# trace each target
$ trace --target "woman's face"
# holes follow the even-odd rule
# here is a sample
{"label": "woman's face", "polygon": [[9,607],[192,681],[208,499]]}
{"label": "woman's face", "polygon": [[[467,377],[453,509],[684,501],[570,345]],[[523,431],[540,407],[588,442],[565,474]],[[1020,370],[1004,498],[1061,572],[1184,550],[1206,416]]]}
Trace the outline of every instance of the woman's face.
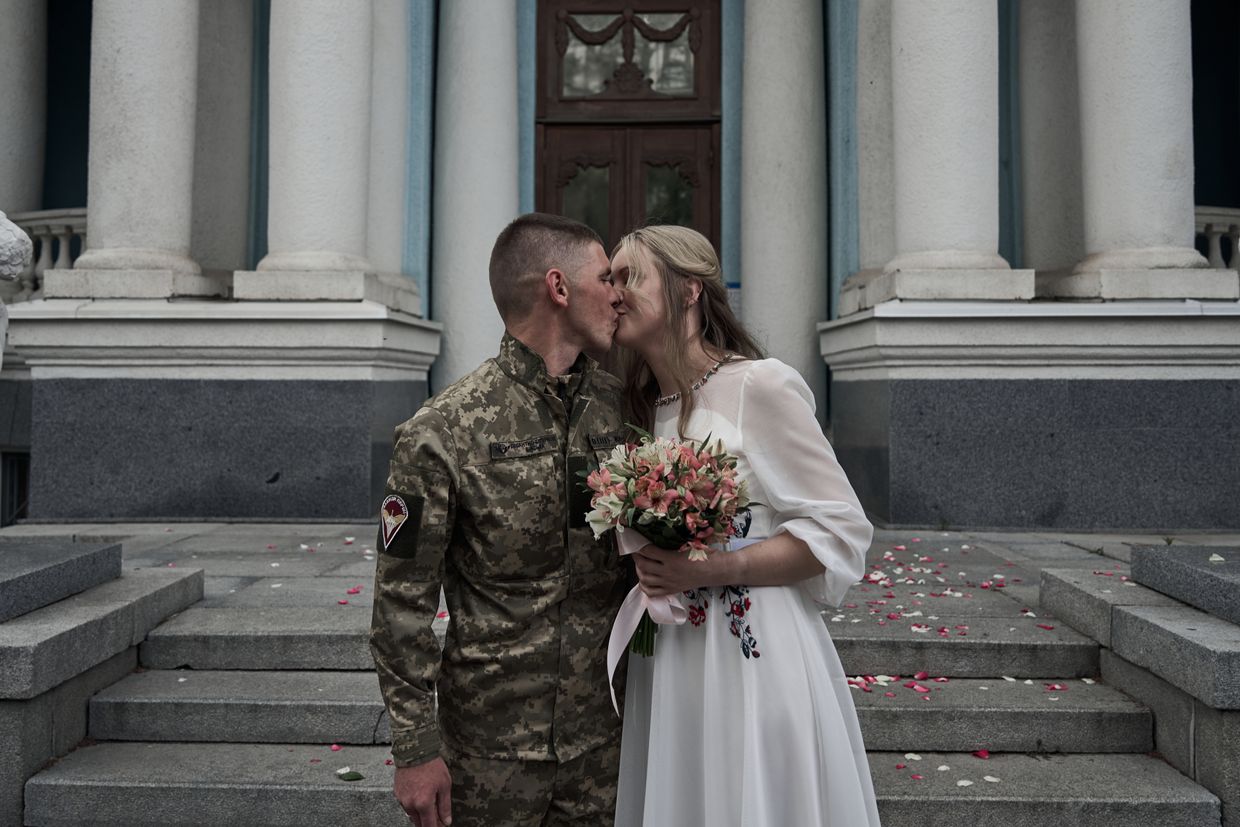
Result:
{"label": "woman's face", "polygon": [[634,262],[630,260],[630,251],[623,248],[617,252],[611,263],[611,271],[622,297],[621,314],[615,337],[616,344],[639,352],[661,346],[667,321],[667,316],[660,274],[650,253],[642,244],[633,245],[632,253],[641,260],[636,263],[641,272],[641,277],[635,285],[633,281]]}

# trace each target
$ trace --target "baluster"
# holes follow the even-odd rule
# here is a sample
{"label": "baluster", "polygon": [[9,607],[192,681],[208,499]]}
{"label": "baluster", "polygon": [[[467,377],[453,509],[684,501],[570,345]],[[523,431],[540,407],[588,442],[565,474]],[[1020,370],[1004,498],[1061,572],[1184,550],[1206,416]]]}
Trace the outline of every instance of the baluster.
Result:
{"label": "baluster", "polygon": [[37,262],[35,266],[35,278],[41,281],[44,273],[52,264],[52,236],[50,227],[42,225],[32,227],[31,235],[37,238],[40,244],[40,250]]}
{"label": "baluster", "polygon": [[1211,267],[1217,269],[1224,269],[1224,264],[1221,249],[1221,244],[1222,230],[1220,226],[1214,223],[1208,223],[1205,227],[1205,233],[1207,237],[1208,245],[1208,261]]}
{"label": "baluster", "polygon": [[1230,254],[1227,265],[1229,269],[1236,269],[1240,264],[1240,255],[1238,255],[1238,245],[1240,245],[1240,224],[1231,224],[1229,228],[1228,237],[1231,245]]}
{"label": "baluster", "polygon": [[72,227],[68,224],[60,226],[60,231],[56,234],[58,248],[54,266],[55,269],[67,269],[71,268],[70,253],[71,241],[73,234]]}

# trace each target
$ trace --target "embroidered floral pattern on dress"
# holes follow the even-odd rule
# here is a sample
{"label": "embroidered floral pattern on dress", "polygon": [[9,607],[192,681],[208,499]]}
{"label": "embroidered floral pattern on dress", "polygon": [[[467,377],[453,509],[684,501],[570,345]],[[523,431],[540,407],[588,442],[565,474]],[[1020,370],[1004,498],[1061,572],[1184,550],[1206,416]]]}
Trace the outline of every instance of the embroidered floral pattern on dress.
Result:
{"label": "embroidered floral pattern on dress", "polygon": [[727,608],[725,613],[729,620],[729,628],[732,634],[740,640],[743,654],[747,658],[756,658],[760,657],[755,636],[747,619],[751,604],[748,586],[724,586],[720,593],[720,598]]}
{"label": "embroidered floral pattern on dress", "polygon": [[689,622],[695,627],[701,626],[706,621],[706,613],[709,606],[709,598],[708,593],[704,590],[687,590],[682,593],[688,602],[687,609]]}

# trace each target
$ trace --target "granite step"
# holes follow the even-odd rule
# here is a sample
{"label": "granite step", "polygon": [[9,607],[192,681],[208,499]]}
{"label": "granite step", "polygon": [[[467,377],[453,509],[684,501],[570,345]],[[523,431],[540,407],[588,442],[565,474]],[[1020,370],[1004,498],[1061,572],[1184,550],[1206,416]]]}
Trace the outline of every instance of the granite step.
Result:
{"label": "granite step", "polygon": [[1091,680],[1062,679],[1058,680],[952,679],[940,682],[930,678],[923,680],[900,679],[884,687],[872,683],[869,693],[854,689],[853,696],[867,748],[872,751],[934,750],[971,752],[980,749],[1001,752],[1056,753],[1102,753],[1147,752],[1153,749],[1153,718],[1150,710],[1122,693]]}
{"label": "granite step", "polygon": [[1133,549],[1132,558],[1133,579],[1143,585],[1232,623],[1240,624],[1240,549],[1202,546],[1166,546],[1162,547],[1138,546]]}
{"label": "granite step", "polygon": [[[30,780],[26,787],[26,823],[32,827],[81,824],[82,813],[90,813],[92,824],[159,825],[210,825],[228,823],[252,825],[302,825],[308,821],[353,825],[402,823],[402,816],[391,794],[392,770],[384,747],[346,747],[335,753],[326,746],[246,744],[167,744],[134,742],[100,744],[77,750]],[[1115,827],[1156,823],[1163,827],[1207,827],[1221,824],[1218,799],[1156,758],[1143,755],[1071,755],[1035,756],[996,753],[984,761],[968,753],[919,753],[916,760],[900,753],[876,752],[869,755],[882,819],[887,827],[955,827],[972,822],[1010,825],[1089,824],[1093,827]],[[362,775],[361,781],[341,782],[336,771],[346,766]]]}
{"label": "granite step", "polygon": [[5,540],[0,543],[0,624],[121,576],[122,560],[121,546],[116,544],[77,544],[68,539],[58,540],[50,538],[37,540]]}
{"label": "granite step", "polygon": [[37,696],[142,641],[161,621],[193,604],[202,597],[203,579],[201,570],[136,570],[43,608],[25,614],[0,625],[0,698],[25,699]]}
{"label": "granite step", "polygon": [[1089,825],[1093,827],[1127,827],[1156,824],[1160,827],[1218,827],[1221,823],[1221,806],[1218,798],[1158,758],[1145,755],[1026,755],[1017,753],[995,754],[984,760],[967,753],[920,753],[876,752],[869,755],[883,827],[957,827],[968,824],[1001,824],[1007,827],[1042,827],[1046,825]]}
{"label": "granite step", "polygon": [[[364,825],[408,823],[391,793],[393,773],[387,747],[346,747],[335,753],[327,746],[256,744],[194,744],[129,742],[99,744],[77,750],[29,780],[25,788],[25,820],[29,827],[80,826],[86,813],[94,825],[164,826],[169,825],[296,825],[317,824]],[[347,766],[364,777],[355,781],[341,781],[336,771]]]}
{"label": "granite step", "polygon": [[1088,677],[1098,675],[1099,644],[1048,616],[1021,618],[938,615],[931,617],[904,618],[884,624],[835,621],[836,615],[826,614],[827,625],[847,675],[904,674],[924,670],[936,676],[976,678],[997,678],[1005,675],[1018,678],[1065,678]]}
{"label": "granite step", "polygon": [[319,607],[246,607],[192,608],[152,632],[141,647],[140,657],[143,667],[158,669],[190,668],[194,669],[297,670],[371,670],[374,664],[367,646],[371,609],[350,604]]}
{"label": "granite step", "polygon": [[154,670],[135,673],[93,697],[90,709],[90,735],[97,740],[343,744],[390,744],[387,716],[374,672],[282,672]]}
{"label": "granite step", "polygon": [[[374,673],[275,672],[156,670],[137,673],[98,694],[91,702],[91,736],[99,740],[375,744],[389,743],[388,723]],[[999,750],[1038,752],[1144,752],[1152,749],[1152,721],[1148,709],[1106,686],[1081,682],[978,680],[956,680],[940,683],[929,680],[919,684],[931,688],[930,701],[898,682],[889,688],[853,693],[867,745],[873,749]],[[1063,690],[1049,691],[1046,686],[1064,686]]]}

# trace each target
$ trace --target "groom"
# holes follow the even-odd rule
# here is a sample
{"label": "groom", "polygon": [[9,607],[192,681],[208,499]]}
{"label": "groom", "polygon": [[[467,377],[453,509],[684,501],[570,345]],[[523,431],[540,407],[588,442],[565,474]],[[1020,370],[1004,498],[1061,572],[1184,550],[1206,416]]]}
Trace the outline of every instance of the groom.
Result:
{"label": "groom", "polygon": [[[396,796],[414,824],[421,826],[611,824],[614,816],[620,725],[608,698],[605,656],[611,623],[628,588],[615,552],[594,538],[584,519],[590,503],[579,474],[623,439],[618,382],[584,353],[606,353],[616,328],[620,300],[601,241],[592,229],[565,218],[535,213],[518,217],[497,237],[489,267],[491,291],[506,328],[498,355],[431,399],[398,429],[381,516],[380,545],[371,645],[391,723]],[[431,628],[443,586],[450,621],[442,654]]]}

